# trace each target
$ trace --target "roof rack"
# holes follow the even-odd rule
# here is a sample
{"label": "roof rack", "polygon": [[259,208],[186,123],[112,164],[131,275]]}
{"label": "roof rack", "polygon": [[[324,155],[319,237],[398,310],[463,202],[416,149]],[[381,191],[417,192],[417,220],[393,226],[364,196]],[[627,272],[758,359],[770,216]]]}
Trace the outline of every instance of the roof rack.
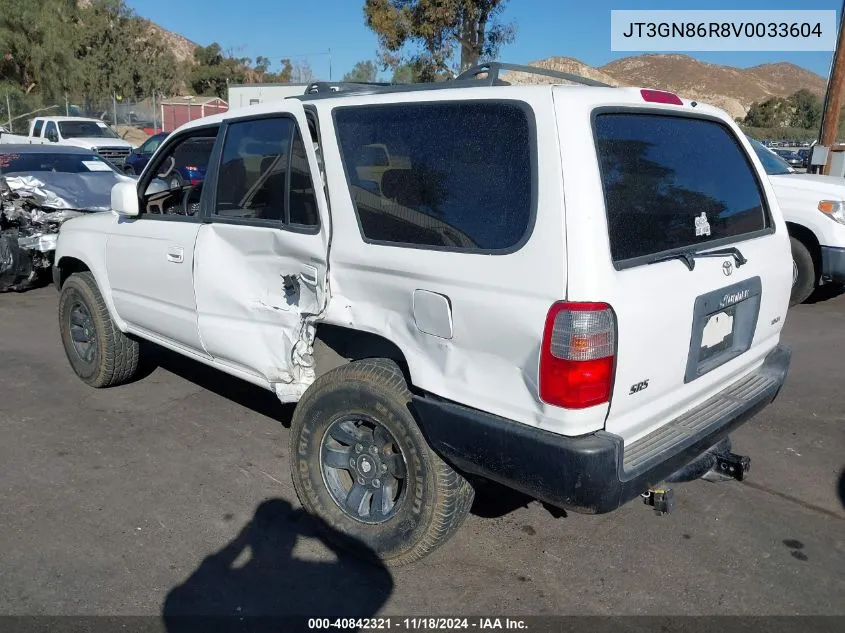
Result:
{"label": "roof rack", "polygon": [[[500,62],[488,62],[471,67],[456,77],[457,81],[481,81],[488,85],[510,85],[499,76],[502,70],[547,76],[559,79],[563,79],[578,84],[596,87],[612,87],[608,84],[578,75],[533,66],[513,64]],[[487,77],[478,77],[485,74]]]}
{"label": "roof rack", "polygon": [[355,91],[365,91],[374,88],[391,86],[392,84],[388,82],[335,82],[315,81],[306,86],[305,94],[320,94]]}
{"label": "roof rack", "polygon": [[396,84],[377,82],[329,82],[317,81],[308,85],[304,94],[287,97],[308,101],[347,95],[380,94],[388,93],[465,88],[470,84],[477,86],[505,86],[511,84],[500,76],[502,70],[547,76],[583,85],[597,87],[612,87],[607,84],[577,75],[537,67],[497,62],[486,62],[470,68],[451,80],[430,83]]}

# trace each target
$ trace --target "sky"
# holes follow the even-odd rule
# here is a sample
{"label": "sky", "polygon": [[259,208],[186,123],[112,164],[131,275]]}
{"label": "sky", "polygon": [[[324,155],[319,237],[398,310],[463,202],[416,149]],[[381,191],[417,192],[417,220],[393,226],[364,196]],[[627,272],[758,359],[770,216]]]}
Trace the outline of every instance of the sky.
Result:
{"label": "sky", "polygon": [[[274,61],[273,70],[278,70],[281,58],[308,61],[317,78],[339,80],[357,61],[377,59],[377,37],[363,24],[363,0],[202,0],[196,2],[177,2],[173,0],[128,0],[128,4],[140,15],[201,45],[217,42],[226,50],[239,57],[265,56]],[[592,66],[600,66],[613,60],[638,53],[615,53],[610,50],[610,11],[624,9],[842,9],[842,0],[509,0],[501,20],[517,23],[516,41],[502,49],[499,60],[514,63],[526,63],[552,56],[574,57]],[[832,54],[828,52],[696,52],[687,54],[706,62],[744,67],[766,63],[787,61],[828,77]]]}

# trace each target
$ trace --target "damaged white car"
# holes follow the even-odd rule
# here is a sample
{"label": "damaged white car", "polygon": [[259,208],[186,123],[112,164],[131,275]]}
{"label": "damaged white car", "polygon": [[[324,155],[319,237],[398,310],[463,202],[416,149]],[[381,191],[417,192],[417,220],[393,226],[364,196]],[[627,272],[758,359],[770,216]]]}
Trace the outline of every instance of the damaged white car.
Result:
{"label": "damaged white car", "polygon": [[[416,86],[318,86],[308,94],[193,121],[172,133],[157,150],[137,183],[120,183],[112,190],[113,213],[73,219],[62,226],[54,272],[63,345],[74,372],[93,388],[121,384],[135,376],[145,339],[275,392],[281,401],[297,403],[291,426],[289,461],[297,495],[337,544],[395,566],[421,558],[446,540],[461,525],[474,499],[470,476],[495,480],[557,507],[604,513],[642,495],[656,510],[669,511],[672,497],[660,484],[708,475],[742,479],[750,458],[729,452],[728,435],[773,401],[784,382],[791,354],[779,343],[792,285],[789,236],[766,173],[740,130],[726,112],[661,91],[603,87],[593,81],[531,68],[489,64],[451,82]],[[198,141],[209,153],[205,179],[167,188],[184,145]],[[498,79],[501,68],[549,74],[580,85],[507,86]]]}
{"label": "damaged white car", "polygon": [[133,180],[120,174],[107,162],[91,151],[74,147],[0,144],[0,291],[20,291],[32,287],[52,265],[60,225],[66,220],[87,213],[109,210],[111,189],[117,182]]}

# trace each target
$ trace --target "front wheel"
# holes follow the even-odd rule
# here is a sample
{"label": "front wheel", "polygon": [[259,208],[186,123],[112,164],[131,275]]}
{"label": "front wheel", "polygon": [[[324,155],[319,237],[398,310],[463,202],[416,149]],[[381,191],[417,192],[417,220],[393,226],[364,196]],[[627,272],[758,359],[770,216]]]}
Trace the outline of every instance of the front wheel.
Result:
{"label": "front wheel", "polygon": [[792,287],[790,299],[790,307],[802,303],[807,300],[815,289],[817,277],[814,260],[809,250],[801,241],[794,237],[790,237],[793,264]]}
{"label": "front wheel", "polygon": [[359,556],[398,566],[418,560],[445,542],[460,526],[470,509],[475,492],[466,479],[441,460],[428,446],[408,407],[411,397],[404,376],[394,362],[383,359],[367,359],[339,367],[318,378],[299,402],[292,421],[290,445],[292,477],[298,496],[305,509],[326,524],[326,537]]}
{"label": "front wheel", "polygon": [[62,342],[68,359],[74,371],[86,384],[97,388],[113,386],[129,381],[137,372],[140,355],[139,343],[123,334],[113,322],[94,278],[90,272],[72,274],[62,287],[59,303],[59,325]]}

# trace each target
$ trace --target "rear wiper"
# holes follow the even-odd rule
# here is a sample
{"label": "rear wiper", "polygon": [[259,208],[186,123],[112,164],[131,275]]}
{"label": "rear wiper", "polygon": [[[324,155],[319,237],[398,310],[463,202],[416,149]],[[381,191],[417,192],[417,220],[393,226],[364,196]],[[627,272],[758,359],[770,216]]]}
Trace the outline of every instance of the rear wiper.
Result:
{"label": "rear wiper", "polygon": [[736,246],[726,248],[708,251],[684,251],[656,257],[647,263],[650,264],[668,261],[675,259],[681,260],[688,268],[691,272],[695,267],[695,258],[706,257],[718,257],[733,256],[737,269],[748,262]]}

